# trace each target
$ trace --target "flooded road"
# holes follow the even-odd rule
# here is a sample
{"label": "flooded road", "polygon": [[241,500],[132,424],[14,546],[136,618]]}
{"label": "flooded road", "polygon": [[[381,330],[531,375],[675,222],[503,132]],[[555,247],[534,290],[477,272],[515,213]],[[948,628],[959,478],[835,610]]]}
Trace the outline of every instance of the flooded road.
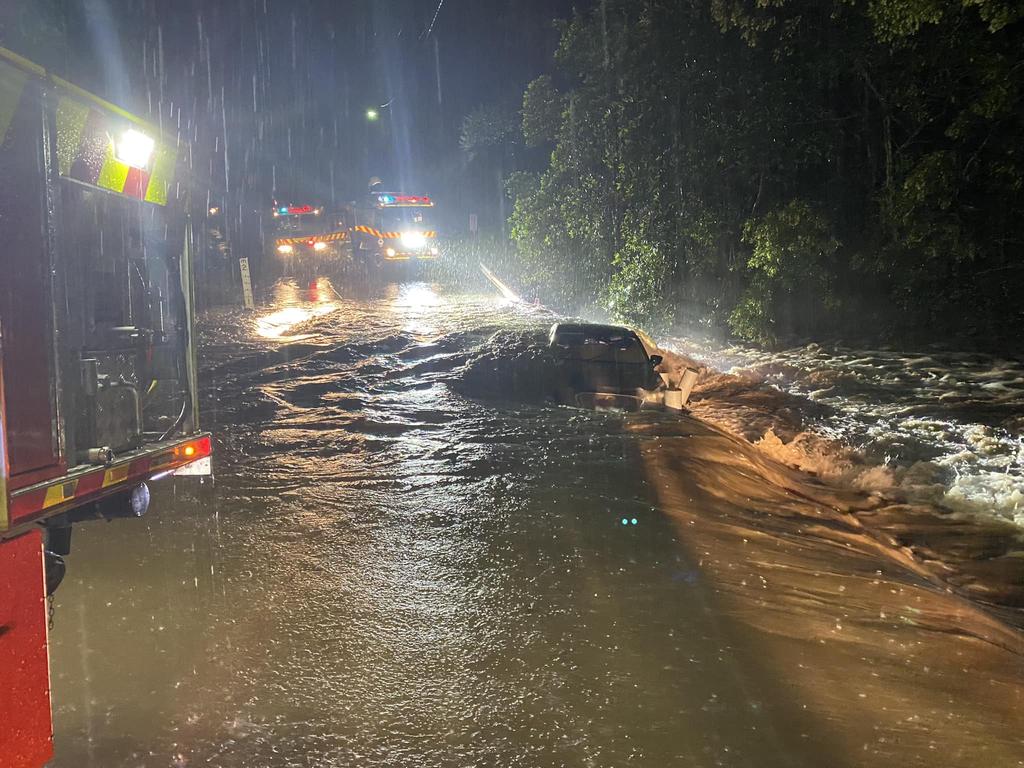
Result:
{"label": "flooded road", "polygon": [[1024,640],[998,613],[968,600],[906,552],[890,547],[863,528],[860,514],[885,514],[883,500],[824,486],[698,420],[655,412],[631,415],[479,399],[459,394],[458,371],[496,331],[544,329],[552,320],[543,310],[426,283],[383,286],[352,293],[321,281],[310,289],[283,283],[255,318],[232,309],[205,321],[205,424],[217,433],[215,484],[157,484],[152,509],[145,519],[80,526],[56,607],[52,652],[57,768],[425,766],[1024,766]]}
{"label": "flooded road", "polygon": [[[683,338],[667,342],[671,347],[708,363],[716,371],[750,382],[765,385],[800,401],[799,428],[855,451],[873,472],[860,483],[865,487],[900,487],[963,513],[1011,520],[1024,530],[1024,361],[986,354],[958,352],[937,347],[908,352],[894,349],[869,349],[813,344],[773,352]],[[844,466],[841,459],[832,465],[809,456],[810,462],[826,473],[853,475],[859,468]],[[744,413],[739,431],[747,433],[754,420]]]}

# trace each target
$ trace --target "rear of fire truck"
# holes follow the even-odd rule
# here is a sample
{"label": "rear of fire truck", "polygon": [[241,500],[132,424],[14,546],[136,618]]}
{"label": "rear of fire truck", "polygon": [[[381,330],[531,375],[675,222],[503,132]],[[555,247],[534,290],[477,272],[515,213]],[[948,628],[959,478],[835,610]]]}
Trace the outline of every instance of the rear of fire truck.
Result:
{"label": "rear of fire truck", "polygon": [[39,768],[52,754],[45,596],[60,582],[74,524],[88,520],[142,515],[150,501],[147,483],[171,473],[209,474],[211,437],[199,431],[193,322],[192,239],[188,187],[178,173],[179,143],[142,120],[52,75],[10,52],[0,48],[0,472],[0,763],[4,768]]}
{"label": "rear of fire truck", "polygon": [[431,197],[373,192],[370,196],[369,206],[355,208],[355,221],[351,231],[356,254],[381,262],[429,261],[438,258],[437,232],[432,223],[434,203]]}

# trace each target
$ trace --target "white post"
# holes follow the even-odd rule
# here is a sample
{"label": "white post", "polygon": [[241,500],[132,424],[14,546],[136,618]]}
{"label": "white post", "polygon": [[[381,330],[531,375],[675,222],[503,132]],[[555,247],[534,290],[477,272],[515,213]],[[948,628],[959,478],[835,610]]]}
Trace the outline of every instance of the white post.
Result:
{"label": "white post", "polygon": [[254,301],[250,271],[248,258],[243,257],[239,259],[240,270],[242,283],[244,305],[248,309],[253,309],[255,305]]}

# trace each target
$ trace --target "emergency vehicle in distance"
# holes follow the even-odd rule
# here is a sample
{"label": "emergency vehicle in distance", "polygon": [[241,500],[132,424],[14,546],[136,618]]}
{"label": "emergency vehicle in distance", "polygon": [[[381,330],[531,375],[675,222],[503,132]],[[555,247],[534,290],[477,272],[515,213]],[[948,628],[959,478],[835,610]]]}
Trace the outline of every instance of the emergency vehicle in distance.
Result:
{"label": "emergency vehicle in distance", "polygon": [[373,191],[372,186],[367,204],[352,206],[352,241],[355,257],[368,261],[389,262],[428,261],[438,258],[437,232],[432,223],[432,210],[435,204],[430,197]]}
{"label": "emergency vehicle in distance", "polygon": [[274,255],[282,266],[285,274],[306,276],[316,272],[319,267],[331,263],[337,264],[350,258],[350,238],[348,218],[344,213],[328,212],[325,207],[308,204],[296,205],[282,205],[275,200],[271,220],[272,235],[270,242]]}
{"label": "emergency vehicle in distance", "polygon": [[0,372],[0,654],[4,689],[0,699],[0,764],[8,768],[40,768],[53,756],[46,598],[58,586],[70,548],[72,526],[82,521],[142,515],[150,502],[147,482],[172,473],[210,474],[211,437],[199,427],[195,345],[191,195],[181,160],[189,156],[174,135],[164,138],[157,127],[49,73],[6,49],[0,49]]}

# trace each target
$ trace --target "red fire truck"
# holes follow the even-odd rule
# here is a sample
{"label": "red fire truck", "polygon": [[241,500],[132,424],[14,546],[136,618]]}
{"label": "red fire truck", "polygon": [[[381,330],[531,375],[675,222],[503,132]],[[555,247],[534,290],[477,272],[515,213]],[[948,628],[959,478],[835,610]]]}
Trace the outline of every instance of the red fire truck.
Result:
{"label": "red fire truck", "polygon": [[430,197],[371,191],[367,205],[353,207],[352,241],[355,254],[380,262],[400,262],[432,260],[438,258],[437,233],[431,223],[434,202]]}
{"label": "red fire truck", "polygon": [[277,258],[282,268],[280,272],[294,276],[312,278],[321,268],[342,266],[350,259],[348,222],[344,211],[336,212],[327,210],[326,207],[307,204],[297,205],[283,205],[275,201],[271,219],[271,237],[267,240],[273,251],[272,256]]}
{"label": "red fire truck", "polygon": [[40,768],[52,755],[46,598],[60,582],[74,524],[91,519],[139,516],[150,501],[147,483],[169,473],[209,474],[211,438],[199,430],[194,339],[190,195],[177,161],[185,155],[175,137],[41,69],[7,50],[0,49],[0,764],[6,768]]}

